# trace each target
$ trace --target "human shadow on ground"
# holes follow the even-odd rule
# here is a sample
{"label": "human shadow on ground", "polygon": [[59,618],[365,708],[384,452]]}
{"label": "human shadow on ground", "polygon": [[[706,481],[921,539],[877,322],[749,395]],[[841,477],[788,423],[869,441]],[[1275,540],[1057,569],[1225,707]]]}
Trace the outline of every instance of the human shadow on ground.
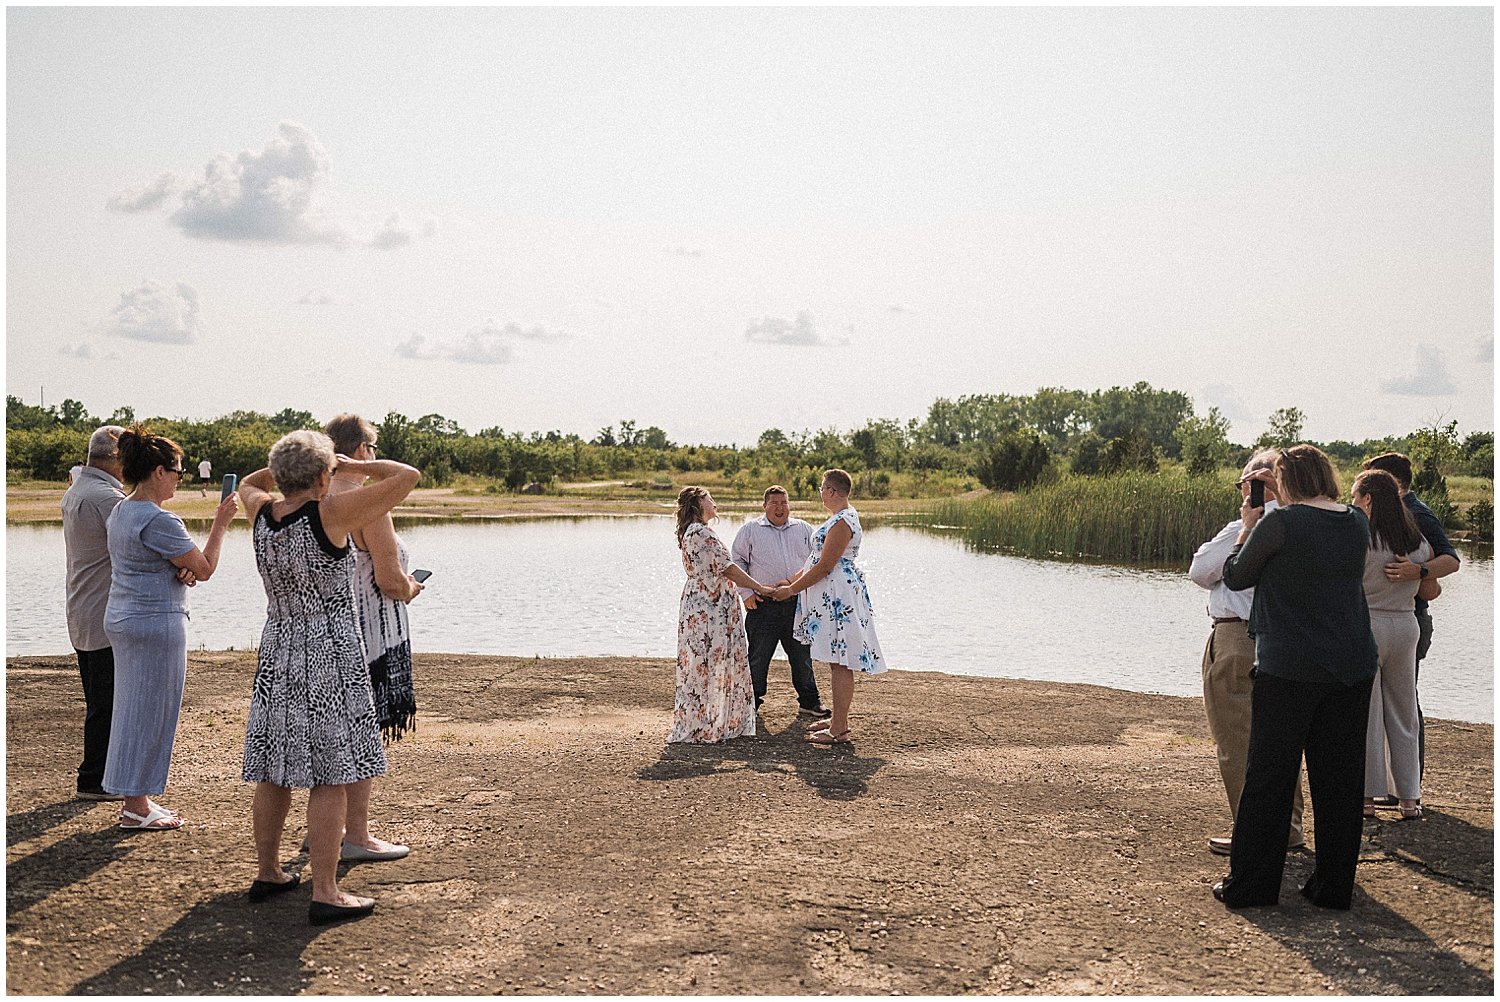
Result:
{"label": "human shadow on ground", "polygon": [[24,812],[6,816],[7,848],[32,839],[55,827],[96,807],[101,806],[100,802],[93,802],[71,799],[61,802],[36,807]]}
{"label": "human shadow on ground", "polygon": [[1379,820],[1365,824],[1369,852],[1362,859],[1376,858],[1393,861],[1412,870],[1459,888],[1472,895],[1493,901],[1494,831],[1471,824],[1460,818],[1431,807],[1424,807],[1424,817],[1419,820],[1396,820],[1400,816],[1381,812]]}
{"label": "human shadow on ground", "polygon": [[[1326,975],[1331,983],[1360,995],[1419,994],[1492,995],[1493,976],[1439,943],[1386,903],[1376,900],[1357,884],[1351,911],[1320,909],[1303,898],[1298,889],[1312,874],[1316,858],[1310,853],[1289,854],[1279,907],[1243,909],[1234,913],[1304,958],[1315,969]],[[1366,854],[1361,869],[1373,862]]]}
{"label": "human shadow on ground", "polygon": [[113,825],[103,830],[78,833],[8,863],[6,869],[8,918],[32,906],[65,887],[78,882],[122,858],[131,851],[131,839],[143,837],[163,837],[166,833],[131,833]]}
{"label": "human shadow on ground", "polygon": [[306,918],[311,886],[306,882],[300,888],[252,905],[243,891],[222,893],[200,902],[138,952],[124,958],[106,970],[71,987],[69,994],[139,996],[143,994],[256,995],[285,996],[307,991],[316,972],[301,959],[309,943],[322,932],[339,927],[313,927]]}
{"label": "human shadow on ground", "polygon": [[758,772],[792,772],[825,800],[850,801],[868,793],[870,781],[887,761],[881,758],[859,756],[855,744],[814,745],[805,741],[806,727],[795,722],[779,731],[761,731],[754,735],[717,744],[666,744],[657,762],[638,771],[637,777],[651,782],[700,777],[743,769]]}

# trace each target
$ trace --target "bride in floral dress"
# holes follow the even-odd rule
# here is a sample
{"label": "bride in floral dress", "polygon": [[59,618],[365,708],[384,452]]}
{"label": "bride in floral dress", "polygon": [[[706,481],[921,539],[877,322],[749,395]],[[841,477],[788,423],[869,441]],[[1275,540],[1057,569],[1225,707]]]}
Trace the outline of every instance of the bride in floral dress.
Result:
{"label": "bride in floral dress", "polygon": [[862,530],[856,510],[848,503],[853,479],[842,469],[827,470],[820,491],[824,508],[832,514],[814,533],[807,566],[772,596],[778,602],[800,592],[793,636],[810,645],[813,660],[826,664],[831,671],[833,699],[831,719],[815,723],[805,740],[817,744],[846,744],[852,742],[849,714],[852,703],[855,671],[871,676],[887,670],[874,628],[872,605],[862,572],[855,563],[862,541]]}
{"label": "bride in floral dress", "polygon": [[770,590],[732,563],[728,549],[706,523],[716,515],[716,507],[707,489],[689,486],[679,493],[676,532],[687,579],[681,596],[678,637],[675,706],[669,742],[708,743],[756,733],[754,699],[742,605],[734,584],[768,595]]}

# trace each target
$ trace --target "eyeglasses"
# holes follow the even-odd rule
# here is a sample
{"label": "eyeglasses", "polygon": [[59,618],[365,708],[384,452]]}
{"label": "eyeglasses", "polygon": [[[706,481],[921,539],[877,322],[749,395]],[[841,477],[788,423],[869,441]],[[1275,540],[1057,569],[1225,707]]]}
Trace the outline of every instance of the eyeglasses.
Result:
{"label": "eyeglasses", "polygon": [[163,466],[162,469],[169,473],[174,474],[180,479],[187,474],[188,470],[181,468],[172,468]]}

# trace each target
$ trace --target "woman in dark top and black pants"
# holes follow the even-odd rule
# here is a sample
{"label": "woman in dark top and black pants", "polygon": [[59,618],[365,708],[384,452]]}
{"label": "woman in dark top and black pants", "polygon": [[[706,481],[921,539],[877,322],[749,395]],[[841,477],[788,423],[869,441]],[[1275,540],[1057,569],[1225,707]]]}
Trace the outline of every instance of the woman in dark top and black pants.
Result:
{"label": "woman in dark top and black pants", "polygon": [[1229,875],[1213,887],[1215,896],[1231,908],[1278,904],[1294,787],[1304,753],[1315,819],[1316,865],[1301,893],[1321,908],[1350,908],[1361,834],[1365,733],[1371,686],[1378,662],[1362,581],[1370,528],[1363,512],[1341,503],[1337,477],[1326,455],[1311,445],[1299,445],[1283,452],[1272,471],[1258,471],[1265,480],[1273,476],[1282,507],[1267,514],[1245,502],[1241,512],[1244,528],[1222,574],[1230,589],[1256,588],[1249,625],[1256,643],[1251,732],[1245,782],[1233,834]]}

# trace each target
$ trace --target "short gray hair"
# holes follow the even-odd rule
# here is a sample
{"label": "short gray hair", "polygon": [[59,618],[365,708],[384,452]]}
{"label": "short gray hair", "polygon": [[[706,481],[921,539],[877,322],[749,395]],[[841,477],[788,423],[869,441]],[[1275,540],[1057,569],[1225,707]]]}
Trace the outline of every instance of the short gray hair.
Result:
{"label": "short gray hair", "polygon": [[331,471],[335,463],[335,454],[331,439],[321,432],[300,429],[285,435],[274,444],[269,453],[268,466],[283,495],[311,488],[321,474]]}
{"label": "short gray hair", "polygon": [[90,437],[87,452],[87,464],[92,465],[116,461],[118,457],[118,438],[125,429],[117,425],[100,426]]}
{"label": "short gray hair", "polygon": [[1274,468],[1275,464],[1281,453],[1279,449],[1264,449],[1252,455],[1242,471],[1242,479],[1249,476],[1253,472],[1259,470],[1270,470]]}

